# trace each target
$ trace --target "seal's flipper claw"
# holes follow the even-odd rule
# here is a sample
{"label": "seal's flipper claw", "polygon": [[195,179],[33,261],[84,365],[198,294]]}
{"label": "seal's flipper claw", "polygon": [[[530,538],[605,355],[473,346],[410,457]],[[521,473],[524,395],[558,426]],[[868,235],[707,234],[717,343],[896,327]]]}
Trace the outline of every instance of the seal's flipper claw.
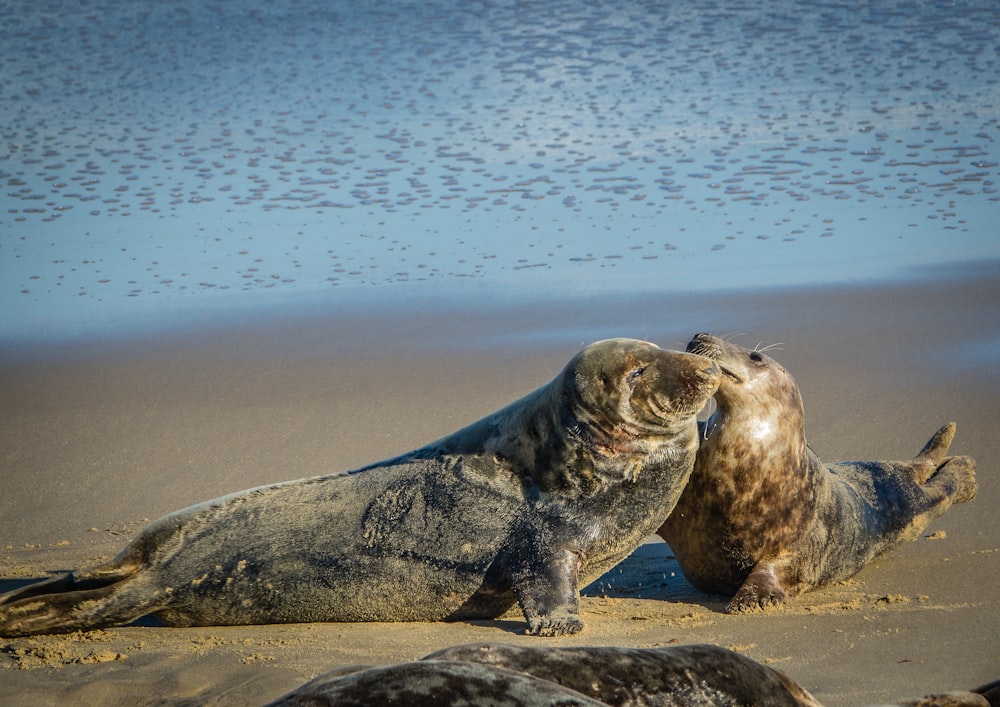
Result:
{"label": "seal's flipper claw", "polygon": [[938,430],[923,447],[916,457],[914,461],[927,461],[932,463],[935,467],[942,463],[954,438],[956,430],[956,422],[949,422]]}
{"label": "seal's flipper claw", "polygon": [[778,606],[786,602],[786,593],[779,585],[759,586],[748,579],[726,606],[726,613],[735,614],[750,613]]}
{"label": "seal's flipper claw", "polygon": [[528,635],[533,635],[545,637],[552,637],[575,634],[580,632],[583,628],[583,623],[579,616],[575,617],[571,616],[560,619],[551,618],[537,619],[530,621],[528,629],[524,632]]}

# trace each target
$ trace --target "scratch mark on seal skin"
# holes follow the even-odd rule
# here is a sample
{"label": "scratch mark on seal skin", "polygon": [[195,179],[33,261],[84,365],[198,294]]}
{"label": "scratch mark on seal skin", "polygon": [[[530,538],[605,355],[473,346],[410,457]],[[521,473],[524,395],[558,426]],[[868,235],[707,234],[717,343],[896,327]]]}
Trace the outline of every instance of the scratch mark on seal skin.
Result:
{"label": "scratch mark on seal skin", "polygon": [[787,370],[763,352],[777,345],[746,349],[708,334],[697,334],[688,345],[688,351],[716,360],[723,374],[715,399],[717,408],[702,426],[701,442],[692,476],[677,505],[658,532],[670,545],[687,579],[704,591],[734,594],[727,611],[749,611],[781,603],[800,592],[850,577],[878,555],[915,537],[953,504],[970,500],[976,495],[975,462],[970,456],[946,457],[955,429],[954,422],[942,427],[912,461],[864,461],[823,464],[805,442],[804,409],[797,384]]}

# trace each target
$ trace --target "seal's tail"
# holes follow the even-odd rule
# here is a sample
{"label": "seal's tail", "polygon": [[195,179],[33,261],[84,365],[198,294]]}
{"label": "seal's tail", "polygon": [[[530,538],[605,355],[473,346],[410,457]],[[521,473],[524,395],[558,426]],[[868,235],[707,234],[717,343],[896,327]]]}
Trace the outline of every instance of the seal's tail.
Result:
{"label": "seal's tail", "polygon": [[131,565],[109,564],[85,573],[67,573],[34,583],[0,596],[0,636],[10,637],[49,633],[62,633],[128,623],[149,612],[147,607],[138,607],[130,600],[123,601],[123,584],[135,574],[138,567]]}

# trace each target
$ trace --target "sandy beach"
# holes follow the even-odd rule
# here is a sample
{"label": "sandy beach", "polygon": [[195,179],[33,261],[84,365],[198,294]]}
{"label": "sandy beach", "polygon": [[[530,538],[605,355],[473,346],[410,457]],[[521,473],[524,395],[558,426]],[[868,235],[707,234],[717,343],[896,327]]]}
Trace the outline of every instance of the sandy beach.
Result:
{"label": "sandy beach", "polygon": [[0,350],[0,424],[4,485],[0,500],[0,592],[53,572],[87,566],[116,554],[147,522],[183,506],[260,484],[345,470],[394,455],[443,436],[547,382],[582,344],[609,336],[630,336],[681,349],[692,334],[705,329],[749,345],[782,343],[773,355],[797,377],[806,404],[808,440],[823,460],[909,458],[948,419],[959,425],[952,453],[973,455],[978,461],[979,496],[948,511],[917,540],[882,557],[848,582],[806,594],[777,610],[750,616],[726,615],[723,597],[698,593],[684,579],[667,545],[654,538],[583,593],[584,633],[558,640],[526,637],[517,611],[500,620],[442,624],[329,624],[169,629],[150,624],[63,636],[0,640],[0,705],[264,704],[334,666],[413,660],[444,646],[479,640],[530,644],[660,646],[703,642],[729,647],[783,671],[828,705],[869,705],[945,690],[968,689],[1000,677],[1000,621],[996,611],[1000,582],[1000,523],[995,469],[1000,453],[993,417],[1000,388],[1000,280],[996,262],[915,274],[910,280],[863,286],[738,291],[696,296],[666,293],[529,301],[525,298],[430,308],[415,300],[371,310],[278,309],[147,335],[45,345],[5,344]]}

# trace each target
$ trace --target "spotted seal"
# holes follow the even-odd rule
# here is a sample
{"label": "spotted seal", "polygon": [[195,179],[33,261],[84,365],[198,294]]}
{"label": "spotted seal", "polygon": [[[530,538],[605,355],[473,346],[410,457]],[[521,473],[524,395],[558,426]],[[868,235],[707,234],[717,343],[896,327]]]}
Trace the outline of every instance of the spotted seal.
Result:
{"label": "spotted seal", "polygon": [[686,578],[704,592],[735,594],[726,609],[734,613],[779,604],[805,590],[851,576],[881,553],[916,538],[930,522],[956,503],[970,501],[977,492],[974,460],[966,456],[945,457],[956,430],[953,422],[941,428],[912,461],[860,461],[823,464],[805,442],[803,403],[795,380],[781,365],[761,351],[746,349],[707,334],[697,334],[686,349],[715,360],[724,374],[715,398],[718,408],[705,424],[693,474],[676,507],[658,532],[671,546]]}
{"label": "spotted seal", "polygon": [[169,626],[257,624],[261,623],[458,620],[497,617],[518,602],[533,635],[558,635],[581,631],[578,590],[619,562],[655,531],[678,498],[692,468],[698,443],[696,414],[719,384],[717,364],[698,355],[664,350],[648,342],[614,338],[592,344],[578,353],[552,382],[495,413],[424,448],[358,470],[251,489],[181,510],[152,523],[115,560],[90,570],[59,575],[0,596],[0,635],[13,636],[123,625],[150,613]]}
{"label": "spotted seal", "polygon": [[550,681],[498,667],[459,661],[435,660],[413,662],[373,668],[346,675],[337,674],[321,676],[273,702],[267,707],[368,707],[372,705],[406,705],[410,707],[477,707],[484,704],[493,707],[606,707],[605,703],[588,698],[580,693]]}
{"label": "spotted seal", "polygon": [[769,705],[776,707],[819,707],[819,703],[806,690],[781,673],[730,650],[710,645],[695,645],[650,649],[613,647],[532,647],[485,643],[455,646],[435,652],[416,662],[371,669],[346,676],[337,671],[316,678],[273,703],[270,707],[389,704],[430,705],[664,705],[706,706]]}
{"label": "spotted seal", "polygon": [[[502,707],[608,706],[621,707],[742,707],[746,705],[767,705],[777,707],[821,707],[821,703],[803,687],[783,673],[727,649],[710,645],[693,645],[651,649],[608,647],[568,647],[546,648],[483,643],[448,647],[413,662],[384,666],[345,666],[325,673],[270,703],[267,707],[360,707],[375,704],[404,704],[416,707],[475,707],[486,704]],[[998,682],[967,691],[956,691],[897,701],[879,707],[1000,707]]]}

